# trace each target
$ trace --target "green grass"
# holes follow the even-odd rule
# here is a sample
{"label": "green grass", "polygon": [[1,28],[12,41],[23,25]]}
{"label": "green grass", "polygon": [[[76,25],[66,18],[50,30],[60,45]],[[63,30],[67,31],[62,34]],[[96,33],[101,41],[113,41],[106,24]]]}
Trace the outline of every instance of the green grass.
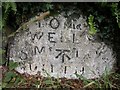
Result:
{"label": "green grass", "polygon": [[49,88],[49,89],[53,88],[57,89],[55,88],[69,88],[73,89],[84,88],[84,89],[88,88],[92,89],[99,88],[101,90],[107,89],[112,90],[113,88],[118,89],[120,89],[120,74],[112,72],[110,73],[109,74],[106,68],[105,71],[101,77],[100,78],[92,79],[88,79],[84,77],[83,76],[76,73],[75,74],[78,79],[73,79],[59,78],[55,78],[51,77],[49,73],[44,70],[46,75],[47,75],[47,77],[43,77],[38,75],[28,76],[24,75],[24,74],[22,75],[18,73],[14,70],[17,66],[17,63],[11,62],[10,61],[10,65],[6,71],[6,72],[3,73],[2,86],[0,87],[5,88],[15,88],[13,87],[18,88]]}
{"label": "green grass", "polygon": [[106,69],[105,71],[101,77],[99,78],[93,79],[95,80],[90,79],[86,79],[86,78],[78,74],[74,74],[81,80],[82,80],[84,85],[83,88],[94,88],[92,89],[96,88],[99,88],[101,90],[107,89],[112,90],[113,88],[118,89],[120,89],[120,81],[119,77],[120,79],[120,74],[116,73],[108,73],[108,72]]}

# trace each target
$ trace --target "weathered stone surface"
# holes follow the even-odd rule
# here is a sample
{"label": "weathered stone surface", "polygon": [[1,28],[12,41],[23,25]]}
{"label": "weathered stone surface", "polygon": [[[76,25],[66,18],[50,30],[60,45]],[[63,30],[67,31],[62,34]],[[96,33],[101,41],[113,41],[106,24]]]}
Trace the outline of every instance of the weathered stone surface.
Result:
{"label": "weathered stone surface", "polygon": [[77,78],[74,73],[77,73],[82,75],[87,78],[94,78],[98,77],[104,73],[106,67],[110,70],[112,69],[115,62],[115,60],[113,57],[113,53],[111,48],[107,46],[104,42],[96,42],[93,37],[92,39],[88,33],[89,28],[86,21],[86,18],[81,14],[76,13],[72,12],[67,12],[67,14],[66,15],[64,12],[54,17],[51,16],[48,18],[39,22],[37,22],[31,25],[28,29],[29,30],[24,30],[17,34],[14,38],[13,43],[9,46],[10,50],[9,55],[9,59],[19,63],[19,67],[15,69],[21,73],[27,72],[29,74],[34,75],[38,73],[38,72],[43,76],[47,76],[47,73],[54,77],[59,77],[59,78],[63,77],[72,78]]}

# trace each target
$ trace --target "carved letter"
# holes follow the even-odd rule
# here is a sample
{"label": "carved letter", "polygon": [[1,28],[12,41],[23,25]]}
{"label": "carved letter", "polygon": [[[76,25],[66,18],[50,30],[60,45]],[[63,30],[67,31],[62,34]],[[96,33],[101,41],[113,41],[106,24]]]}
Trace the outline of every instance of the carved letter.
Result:
{"label": "carved letter", "polygon": [[55,50],[61,52],[54,58],[58,58],[60,55],[62,58],[62,63],[64,63],[65,55],[68,59],[68,60],[72,59],[64,52],[70,52],[70,50],[67,50],[57,49]]}
{"label": "carved letter", "polygon": [[[41,48],[41,50],[39,50],[39,48],[37,46],[34,47],[34,53],[35,53],[35,56],[37,54],[37,50],[40,55],[43,50],[43,48],[45,50],[45,47],[44,46]],[[45,52],[45,51],[44,52]]]}
{"label": "carved letter", "polygon": [[43,35],[43,32],[38,32],[36,33],[32,36],[31,37],[33,41],[34,41],[36,37],[39,41]]}
{"label": "carved letter", "polygon": [[54,38],[50,35],[54,34],[55,36],[55,33],[53,32],[49,32],[48,35],[48,40],[52,43],[57,43],[52,39]]}
{"label": "carved letter", "polygon": [[27,53],[26,53],[23,51],[22,50],[19,58],[22,60],[26,60],[27,58]]}
{"label": "carved letter", "polygon": [[73,44],[75,40],[75,34],[73,32]]}
{"label": "carved letter", "polygon": [[53,72],[53,65],[51,63],[51,72]]}
{"label": "carved letter", "polygon": [[67,67],[67,66],[65,66],[64,72],[66,75]]}
{"label": "carved letter", "polygon": [[52,18],[54,19],[51,19],[50,24],[51,28],[56,29],[58,28],[60,24],[58,20],[56,18]]}

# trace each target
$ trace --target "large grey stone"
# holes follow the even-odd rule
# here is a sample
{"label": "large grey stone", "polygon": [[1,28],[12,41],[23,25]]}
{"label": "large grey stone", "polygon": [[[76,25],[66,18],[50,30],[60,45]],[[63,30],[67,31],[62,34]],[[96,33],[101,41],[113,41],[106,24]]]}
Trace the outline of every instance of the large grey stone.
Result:
{"label": "large grey stone", "polygon": [[111,47],[109,47],[103,42],[97,42],[94,38],[90,36],[88,32],[89,28],[86,21],[86,17],[82,17],[84,16],[78,11],[78,13],[77,13],[69,11],[67,13],[63,12],[57,16],[51,16],[39,22],[36,22],[32,24],[28,27],[28,30],[24,30],[19,33],[16,34],[14,38],[13,43],[9,46],[10,50],[9,55],[9,59],[19,63],[19,67],[16,68],[17,71],[21,73],[25,73],[25,72],[31,75],[35,75],[39,72],[42,76],[47,76],[47,73],[54,77],[58,77],[60,78],[64,77],[69,78],[77,78],[74,73],[77,73],[89,79],[91,78],[95,78],[100,77],[105,71],[105,67],[110,72],[113,68],[115,61]]}

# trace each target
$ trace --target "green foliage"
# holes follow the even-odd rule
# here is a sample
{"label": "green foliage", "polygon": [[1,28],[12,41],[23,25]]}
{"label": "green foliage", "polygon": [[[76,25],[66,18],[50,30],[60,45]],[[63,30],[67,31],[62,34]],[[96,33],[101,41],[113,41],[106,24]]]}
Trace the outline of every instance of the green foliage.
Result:
{"label": "green foliage", "polygon": [[4,80],[4,82],[7,82],[5,83],[12,81],[10,80],[16,76],[16,74],[10,71],[8,72],[6,72]]}
{"label": "green foliage", "polygon": [[113,82],[111,82],[109,77],[110,73],[109,74],[106,67],[105,70],[101,78],[101,80],[103,83],[103,87],[106,88],[113,88],[111,87],[112,83]]}
{"label": "green foliage", "polygon": [[2,10],[2,2],[0,0],[0,32],[2,29],[2,12],[1,14]]}
{"label": "green foliage", "polygon": [[[0,31],[2,31],[2,17],[1,19],[2,16],[0,14]],[[1,8],[0,7],[0,9],[1,9]]]}
{"label": "green foliage", "polygon": [[12,2],[8,2],[4,4],[3,5],[4,10],[5,8],[5,13],[7,13],[11,10],[15,12],[17,11],[16,6],[16,4]]}
{"label": "green foliage", "polygon": [[5,27],[9,17],[10,13],[13,13],[14,11],[14,15],[15,14],[17,10],[16,3],[14,2],[6,2],[2,3],[2,10],[3,8],[2,13],[3,14],[2,21],[2,27]]}
{"label": "green foliage", "polygon": [[76,77],[83,81],[84,87],[85,88],[90,88],[91,87],[96,88],[100,88],[98,89],[103,90],[103,88],[106,89],[111,88],[109,89],[116,88],[116,89],[120,88],[119,85],[116,85],[115,82],[111,81],[116,79],[114,78],[116,78],[117,81],[119,76],[120,78],[120,74],[114,73],[110,72],[112,73],[108,73],[107,68],[106,68],[104,73],[103,74],[100,78],[98,78],[91,80],[93,79],[88,79],[84,77],[83,76],[76,73],[75,72]]}
{"label": "green foliage", "polygon": [[1,48],[0,49],[0,55],[4,54],[6,51]]}
{"label": "green foliage", "polygon": [[44,11],[52,10],[53,9],[53,5],[51,3],[47,3],[43,5],[41,9]]}
{"label": "green foliage", "polygon": [[9,64],[9,69],[11,70],[15,69],[18,65],[18,63],[16,62],[10,61]]}
{"label": "green foliage", "polygon": [[43,82],[44,85],[45,83],[46,87],[52,88],[55,87],[53,88],[58,87],[60,86],[60,81],[58,77],[55,81],[45,69],[44,72],[47,76],[47,77]]}
{"label": "green foliage", "polygon": [[0,9],[2,5],[2,4],[1,0],[0,3]]}
{"label": "green foliage", "polygon": [[[119,28],[120,26],[120,19],[119,21],[120,15],[120,9],[118,7],[118,3],[109,3],[102,1],[104,2],[90,3],[92,4],[86,3],[49,3],[38,3],[32,2],[22,3],[15,2],[17,3],[11,2],[7,3],[3,3],[3,27],[7,23],[13,27],[14,27],[15,30],[17,30],[19,26],[20,25],[24,22],[25,22],[30,18],[40,13],[41,12],[50,11],[53,13],[50,15],[55,14],[55,12],[68,10],[69,9],[69,6],[75,7],[76,7],[80,8],[83,12],[85,14],[88,16],[89,20],[88,22],[90,27],[89,33],[92,35],[96,34],[96,32],[102,33],[101,34],[100,38],[111,39],[112,39],[112,32],[117,28],[115,24],[114,17],[116,18],[116,23],[117,21]],[[68,6],[68,7],[64,7],[67,6]],[[110,15],[112,14],[113,16]],[[93,22],[92,20],[93,18]],[[30,8],[31,7],[33,8]],[[91,14],[93,15],[90,15]],[[11,19],[12,18],[14,19]]]}
{"label": "green foliage", "polygon": [[116,19],[116,20],[118,24],[118,25],[120,29],[120,9],[118,9],[118,3],[112,3],[111,6],[111,10],[114,17],[115,15]]}
{"label": "green foliage", "polygon": [[2,82],[2,88],[11,87],[16,87],[16,85],[20,85],[19,84],[24,82],[24,81],[23,77],[22,77],[15,72],[14,71],[14,70],[18,65],[16,62],[10,61],[9,66],[9,70],[7,73],[6,71],[3,79]]}
{"label": "green foliage", "polygon": [[94,23],[94,16],[90,15],[88,18],[89,30],[89,34],[94,35],[95,35],[97,31]]}
{"label": "green foliage", "polygon": [[6,63],[6,60],[1,58],[0,59],[0,65],[2,65]]}
{"label": "green foliage", "polygon": [[0,57],[1,55],[0,60],[0,65],[6,64],[4,63],[7,61],[2,58],[3,53],[4,55],[6,51],[7,50],[3,50],[1,47],[0,50]]}
{"label": "green foliage", "polygon": [[[15,27],[16,30],[22,23],[27,21],[30,18],[42,12],[49,11],[57,12],[58,11],[66,11],[70,9],[69,6],[76,7],[81,9],[84,15],[88,16],[88,23],[90,28],[89,33],[89,34],[94,35],[99,32],[100,34],[101,32],[101,38],[104,39],[112,39],[113,37],[113,32],[116,30],[118,30],[118,25],[120,29],[120,13],[119,4],[117,3],[109,3],[105,2],[99,3],[61,3],[38,3],[30,2],[24,3],[4,2],[2,5],[2,11],[3,17],[1,21],[0,19],[0,23],[1,27],[6,27],[6,25],[10,25],[11,27]],[[105,74],[100,78],[102,79],[89,80],[82,76],[76,73],[75,75],[81,80],[83,81],[84,87],[88,87],[93,86],[93,88],[96,87],[101,89],[105,87],[105,88],[114,87],[119,87],[120,85],[113,86],[116,84],[114,83],[112,83],[106,71]],[[5,73],[5,75],[3,79],[3,86],[1,87],[18,87],[16,86],[24,82],[24,79],[19,75],[14,72],[14,69],[19,65],[15,62],[10,62],[8,68],[9,66],[9,71]],[[54,81],[47,71],[46,73],[48,77],[48,78],[43,81],[42,83],[48,87],[53,87],[60,86],[60,79],[59,79],[56,81]],[[33,83],[31,84],[38,88],[41,87],[42,87],[41,81],[37,80],[36,79],[36,83]],[[118,81],[120,77],[120,75],[116,75],[116,72],[115,75],[112,76],[114,81],[114,78],[117,82]],[[5,51],[1,49],[0,50],[0,54],[6,53],[5,52]],[[1,65],[2,65],[7,61],[5,60],[4,60],[0,59],[2,61]],[[54,12],[53,14],[55,14]]]}
{"label": "green foliage", "polygon": [[7,88],[5,87],[9,88],[13,87],[17,87],[18,84],[19,86],[19,84],[24,82],[24,81],[23,77],[22,77],[14,72],[12,71],[8,71],[10,72],[6,72],[4,77],[3,80],[2,84],[2,88]]}
{"label": "green foliage", "polygon": [[50,79],[46,79],[46,81],[45,79],[43,83],[45,83],[47,85],[53,85],[54,81],[53,81]]}
{"label": "green foliage", "polygon": [[75,72],[76,77],[83,81],[83,84],[86,85],[90,83],[92,81],[90,80],[89,80],[81,75],[80,75],[76,73]]}

